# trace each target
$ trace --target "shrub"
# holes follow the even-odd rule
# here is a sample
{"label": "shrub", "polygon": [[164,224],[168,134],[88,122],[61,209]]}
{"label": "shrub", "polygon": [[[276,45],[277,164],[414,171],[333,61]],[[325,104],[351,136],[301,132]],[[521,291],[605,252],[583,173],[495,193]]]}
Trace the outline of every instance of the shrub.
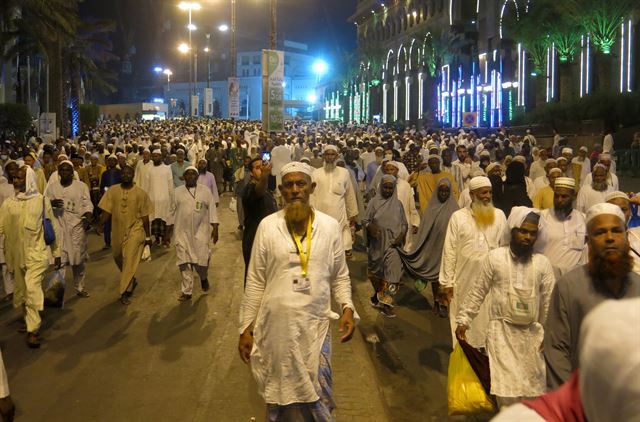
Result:
{"label": "shrub", "polygon": [[26,104],[6,103],[2,103],[0,106],[0,129],[6,134],[13,133],[17,138],[22,138],[26,132],[31,126],[32,118]]}
{"label": "shrub", "polygon": [[84,131],[91,129],[95,127],[99,118],[100,113],[99,106],[95,104],[83,104],[79,106],[80,124],[81,130]]}

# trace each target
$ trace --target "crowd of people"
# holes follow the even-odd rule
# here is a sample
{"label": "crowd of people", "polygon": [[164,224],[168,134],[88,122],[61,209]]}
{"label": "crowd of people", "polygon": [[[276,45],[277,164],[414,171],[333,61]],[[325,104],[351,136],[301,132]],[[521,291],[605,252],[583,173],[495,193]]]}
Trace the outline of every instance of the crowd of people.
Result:
{"label": "crowd of people", "polygon": [[[120,272],[117,295],[122,305],[129,305],[137,284],[136,269],[156,249],[173,247],[181,276],[179,302],[190,301],[196,273],[203,293],[210,289],[207,276],[212,246],[218,239],[220,197],[227,191],[237,216],[245,265],[245,295],[241,306],[239,352],[251,367],[267,406],[268,420],[330,420],[334,404],[331,396],[329,320],[339,319],[344,342],[350,339],[359,316],[352,302],[348,264],[357,250],[366,251],[371,305],[387,318],[396,317],[397,291],[408,284],[433,300],[433,314],[450,320],[452,346],[464,342],[489,358],[491,392],[500,408],[523,400],[528,409],[543,412],[535,399],[574,379],[582,355],[581,324],[589,311],[610,298],[620,302],[640,295],[640,229],[628,227],[640,197],[619,190],[611,135],[600,145],[569,147],[569,141],[556,133],[551,141],[539,142],[530,130],[520,137],[501,128],[480,138],[473,129],[450,132],[411,128],[400,131],[383,126],[290,121],[282,134],[265,133],[256,122],[197,119],[139,122],[107,121],[74,140],[30,138],[25,142],[7,140],[0,147],[0,257],[5,298],[23,311],[27,346],[39,348],[44,280],[51,264],[63,280],[69,267],[76,295],[89,299],[91,283],[86,281],[87,237],[92,228],[101,235]],[[341,314],[331,311],[331,299],[341,305]]]}

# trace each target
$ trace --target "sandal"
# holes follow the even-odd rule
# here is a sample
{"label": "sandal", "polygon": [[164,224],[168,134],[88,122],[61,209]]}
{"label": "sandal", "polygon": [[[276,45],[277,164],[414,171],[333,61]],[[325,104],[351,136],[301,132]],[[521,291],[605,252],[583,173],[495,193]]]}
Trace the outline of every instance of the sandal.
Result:
{"label": "sandal", "polygon": [[132,304],[131,303],[131,302],[126,292],[122,294],[119,300],[121,304],[126,305]]}
{"label": "sandal", "polygon": [[28,332],[27,334],[26,341],[28,347],[31,348],[35,349],[40,348],[41,343],[38,334],[32,332]]}

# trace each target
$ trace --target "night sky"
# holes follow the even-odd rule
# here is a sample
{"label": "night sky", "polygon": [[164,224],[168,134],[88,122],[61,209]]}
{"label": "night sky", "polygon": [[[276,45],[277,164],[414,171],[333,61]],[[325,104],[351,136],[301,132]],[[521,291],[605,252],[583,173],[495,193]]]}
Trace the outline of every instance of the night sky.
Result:
{"label": "night sky", "polygon": [[[145,85],[152,76],[149,71],[157,64],[168,65],[178,69],[181,58],[176,49],[178,44],[187,40],[186,32],[187,13],[177,7],[179,0],[86,0],[80,4],[81,14],[84,18],[110,19],[116,21],[118,29],[112,36],[116,54],[122,58],[127,50],[136,52],[128,59],[132,62],[133,74],[129,84]],[[309,46],[309,54],[331,60],[339,55],[340,50],[352,50],[356,48],[356,26],[347,22],[348,17],[355,12],[356,0],[278,0],[278,40],[281,48],[283,39],[304,43]],[[269,0],[237,0],[237,29],[238,51],[258,50],[269,47]],[[193,42],[203,46],[206,33],[213,33],[213,48],[222,53],[228,53],[231,36],[215,31],[221,22],[230,24],[230,0],[199,0],[203,10],[193,13],[193,23],[198,26]]]}

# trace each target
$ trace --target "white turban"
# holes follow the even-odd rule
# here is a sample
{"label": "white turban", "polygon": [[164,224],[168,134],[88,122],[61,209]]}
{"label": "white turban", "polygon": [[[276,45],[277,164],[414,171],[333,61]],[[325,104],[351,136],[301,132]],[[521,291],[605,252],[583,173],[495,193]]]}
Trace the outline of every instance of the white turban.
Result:
{"label": "white turban", "polygon": [[338,150],[337,146],[330,144],[328,144],[324,146],[324,151],[332,150],[336,152],[338,152]]}
{"label": "white turban", "polygon": [[581,151],[588,152],[588,148],[585,146],[581,146],[579,150]]}
{"label": "white turban", "polygon": [[74,168],[73,163],[71,161],[67,160],[62,160],[64,161],[59,162],[57,167],[59,168],[62,164],[67,164],[71,166],[73,168]]}
{"label": "white turban", "polygon": [[192,170],[196,172],[198,172],[198,169],[194,166],[187,166],[189,167],[185,168],[184,173],[185,173],[190,170]]}
{"label": "white turban", "polygon": [[491,183],[488,177],[482,176],[472,178],[469,182],[469,191],[473,191],[480,188],[488,187],[492,187]]}
{"label": "white turban", "polygon": [[524,156],[520,155],[516,155],[513,159],[513,161],[523,163],[521,164],[526,164],[526,158]]}
{"label": "white turban", "polygon": [[486,168],[486,172],[487,174],[492,171],[495,167],[499,167],[501,166],[500,163],[496,162],[491,162]]}
{"label": "white turban", "polygon": [[565,148],[562,148],[561,153],[564,154],[568,153],[569,154],[573,154],[573,152],[572,148],[567,147],[563,147]]}
{"label": "white turban", "polygon": [[625,193],[621,191],[615,191],[608,193],[605,197],[605,202],[608,202],[614,199],[618,199],[618,198],[622,199],[629,200],[629,196]]}
{"label": "white turban", "polygon": [[162,153],[161,149],[154,149],[152,152],[152,154],[160,154]]}
{"label": "white turban", "polygon": [[562,170],[560,168],[556,167],[555,167],[550,170],[549,171],[549,175],[551,175],[553,173],[558,173],[562,174]]}
{"label": "white turban", "polygon": [[552,164],[557,164],[557,161],[555,159],[551,158],[550,158],[545,161],[545,165]]}
{"label": "white turban", "polygon": [[556,179],[555,178],[554,187],[556,188],[560,187],[565,188],[567,188],[575,190],[576,186],[575,179],[567,177],[560,177]]}
{"label": "white turban", "polygon": [[305,163],[294,161],[284,165],[281,170],[281,178],[290,173],[299,172],[306,174],[311,177],[314,170],[314,168]]}
{"label": "white turban", "polygon": [[539,216],[539,210],[523,206],[516,206],[512,208],[509,217],[507,221],[510,229],[522,227],[521,226],[524,222],[529,214],[533,213]]}
{"label": "white turban", "polygon": [[587,210],[586,217],[586,222],[587,224],[594,218],[601,215],[613,215],[619,217],[623,223],[627,223],[625,217],[620,207],[616,205],[605,202],[594,205]]}
{"label": "white turban", "polygon": [[584,318],[580,332],[579,359],[580,371],[579,386],[585,417],[591,422],[626,421],[637,420],[640,410],[640,355],[638,351],[638,328],[640,324],[640,298],[608,300],[596,307]]}

